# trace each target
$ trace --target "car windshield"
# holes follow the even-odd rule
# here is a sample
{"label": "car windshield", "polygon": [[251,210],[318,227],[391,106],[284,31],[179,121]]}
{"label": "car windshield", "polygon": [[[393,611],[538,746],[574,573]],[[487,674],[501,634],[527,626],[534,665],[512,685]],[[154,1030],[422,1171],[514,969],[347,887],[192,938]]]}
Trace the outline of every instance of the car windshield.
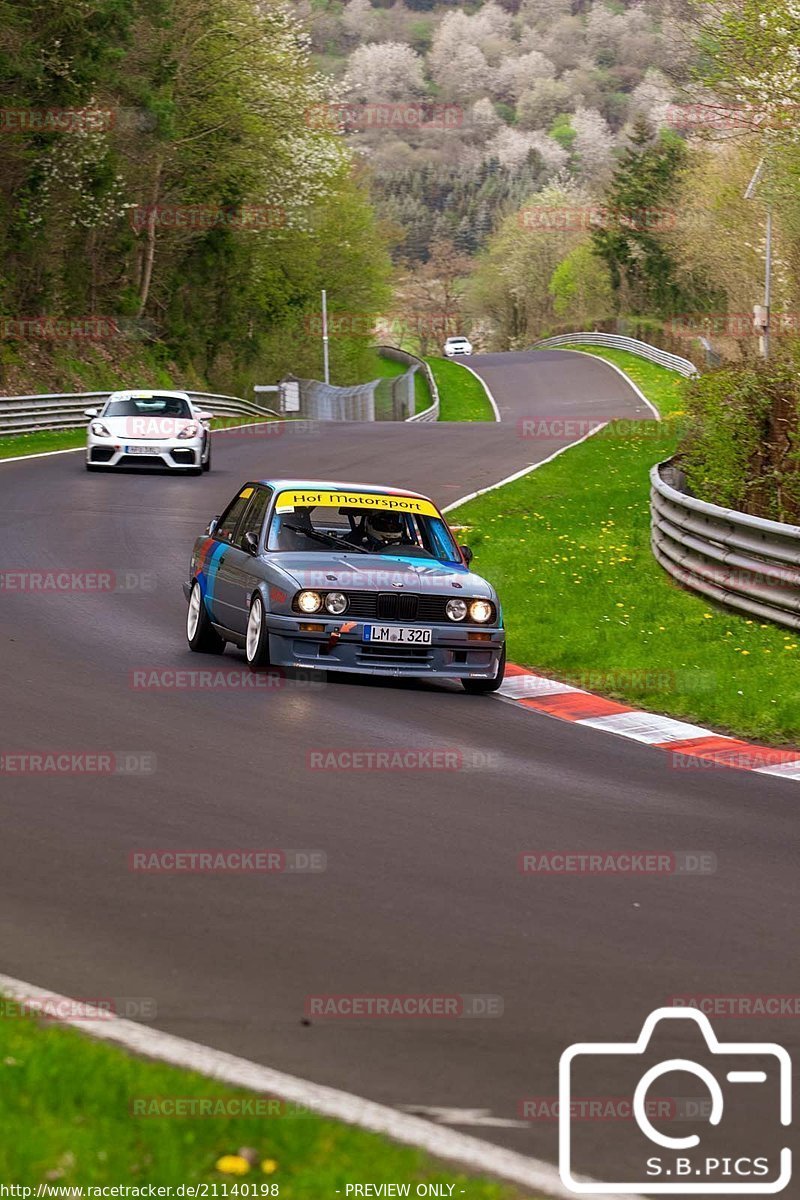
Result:
{"label": "car windshield", "polygon": [[[331,553],[368,553],[394,557],[431,559],[448,564],[461,563],[460,553],[445,523],[431,502],[404,497],[338,493],[332,494],[307,492],[282,494],[278,497],[266,547],[271,551]],[[296,503],[304,498],[312,501],[318,498],[324,503]],[[397,511],[398,506],[409,508],[414,507],[419,511]]]}
{"label": "car windshield", "polygon": [[102,415],[109,417],[162,416],[191,419],[192,413],[189,403],[182,397],[158,395],[143,397],[130,397],[125,399],[109,401]]}

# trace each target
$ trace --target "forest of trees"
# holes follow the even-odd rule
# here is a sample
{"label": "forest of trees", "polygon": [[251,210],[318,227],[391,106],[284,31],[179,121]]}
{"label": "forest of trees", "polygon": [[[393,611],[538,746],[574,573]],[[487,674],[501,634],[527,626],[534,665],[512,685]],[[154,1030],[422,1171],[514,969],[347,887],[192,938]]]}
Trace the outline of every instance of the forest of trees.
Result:
{"label": "forest of trees", "polygon": [[[30,0],[0,0],[0,77],[5,106],[0,117],[0,316],[4,321],[0,363],[10,367],[32,349],[24,324],[43,315],[72,318],[79,323],[99,316],[116,331],[103,347],[112,358],[133,343],[197,376],[227,387],[274,379],[288,369],[319,373],[319,343],[308,338],[309,319],[319,311],[319,290],[326,286],[349,311],[378,311],[388,295],[389,260],[358,163],[338,132],[308,121],[309,110],[330,100],[329,81],[313,69],[303,28],[284,6],[247,0],[63,0],[48,5]],[[336,363],[343,382],[359,377],[368,336],[342,339]]]}
{"label": "forest of trees", "polygon": [[[566,177],[593,189],[606,181],[637,117],[658,123],[665,118],[677,84],[687,80],[695,54],[678,18],[669,15],[668,4],[592,0],[494,0],[466,5],[379,0],[300,0],[318,63],[337,80],[343,101],[351,106],[350,141],[372,169],[379,213],[401,227],[395,258],[409,263],[426,259],[432,242],[448,237],[460,251],[471,253],[483,246],[498,219],[552,179]],[[386,123],[370,118],[376,105],[393,105],[393,120]],[[412,114],[420,107],[423,119],[403,121],[404,104]],[[449,118],[445,123],[434,119],[443,108]]]}

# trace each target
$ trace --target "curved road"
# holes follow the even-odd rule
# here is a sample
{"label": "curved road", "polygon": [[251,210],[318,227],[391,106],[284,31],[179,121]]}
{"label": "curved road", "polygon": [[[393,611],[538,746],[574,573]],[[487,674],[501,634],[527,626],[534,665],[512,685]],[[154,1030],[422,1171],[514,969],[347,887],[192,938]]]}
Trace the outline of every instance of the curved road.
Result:
{"label": "curved road", "polygon": [[[571,438],[545,435],[548,421],[650,416],[622,378],[599,361],[556,351],[473,358],[495,395],[504,421],[494,425],[326,425],[303,434],[246,431],[216,435],[212,475],[196,479],[133,474],[87,475],[79,453],[0,465],[2,570],[73,569],[128,573],[129,590],[79,596],[1,593],[3,752],[56,749],[147,752],[156,759],[152,774],[5,778],[2,797],[0,971],[76,997],[153,997],[157,1027],[390,1105],[486,1109],[509,1124],[464,1126],[466,1131],[549,1161],[557,1160],[554,1122],[517,1123],[524,1098],[556,1096],[559,1052],[574,1040],[631,1040],[646,1014],[675,994],[793,993],[797,970],[788,957],[796,931],[796,784],[727,770],[675,772],[666,754],[443,685],[343,680],[274,690],[135,688],[132,671],[223,666],[245,677],[243,657],[229,647],[223,659],[200,660],[185,649],[182,583],[193,538],[245,478],[281,474],[393,483],[429,492],[443,505],[548,456]],[[701,878],[522,877],[517,855],[529,850],[707,850],[718,856],[718,873]],[[314,848],[327,854],[327,871],[300,875],[142,874],[127,867],[134,849]],[[502,996],[502,1017],[443,1020],[302,1020],[309,995],[429,994]],[[449,771],[319,771],[307,766],[314,749],[461,749],[465,767]],[[596,1177],[620,1164],[605,1123],[588,1126],[585,1169]],[[722,1034],[797,1044],[796,1022],[730,1021]],[[524,418],[536,418],[539,437],[518,436]]]}

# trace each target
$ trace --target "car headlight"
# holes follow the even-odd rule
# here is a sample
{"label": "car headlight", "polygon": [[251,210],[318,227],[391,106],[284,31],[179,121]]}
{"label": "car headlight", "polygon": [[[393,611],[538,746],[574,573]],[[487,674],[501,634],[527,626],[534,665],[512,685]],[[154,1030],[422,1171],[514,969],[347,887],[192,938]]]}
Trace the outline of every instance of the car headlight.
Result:
{"label": "car headlight", "polygon": [[471,602],[469,609],[470,618],[477,623],[486,623],[492,618],[493,612],[493,607],[490,602],[482,599],[476,599]]}
{"label": "car headlight", "polygon": [[92,434],[96,436],[110,437],[112,436],[103,423],[99,421],[93,421],[90,426]]}
{"label": "car headlight", "polygon": [[331,592],[326,595],[324,603],[325,609],[330,613],[334,615],[339,615],[345,612],[348,606],[348,601],[347,596],[340,592]]}
{"label": "car headlight", "polygon": [[179,431],[177,435],[178,439],[187,439],[195,437],[198,432],[198,426],[195,424],[190,424]]}
{"label": "car headlight", "polygon": [[318,611],[322,605],[322,598],[318,592],[309,590],[299,592],[296,601],[299,609],[305,613],[313,613]]}
{"label": "car headlight", "polygon": [[446,611],[448,618],[454,621],[462,621],[466,617],[468,609],[465,600],[458,598],[453,598],[447,601],[446,607]]}

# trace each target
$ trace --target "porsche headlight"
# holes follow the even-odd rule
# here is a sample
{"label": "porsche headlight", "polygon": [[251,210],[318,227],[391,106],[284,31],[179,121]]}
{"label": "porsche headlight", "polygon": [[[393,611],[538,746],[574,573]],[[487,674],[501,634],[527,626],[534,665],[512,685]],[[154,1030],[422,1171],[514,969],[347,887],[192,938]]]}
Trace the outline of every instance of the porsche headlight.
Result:
{"label": "porsche headlight", "polygon": [[309,590],[304,590],[299,593],[296,600],[298,608],[305,613],[315,613],[322,607],[322,598],[318,592]]}
{"label": "porsche headlight", "polygon": [[334,615],[340,615],[344,613],[348,606],[348,600],[345,594],[338,592],[330,592],[325,596],[324,606],[327,611]]}
{"label": "porsche headlight", "polygon": [[462,621],[466,617],[468,609],[465,600],[458,598],[453,598],[447,601],[446,607],[446,611],[448,618],[454,621]]}
{"label": "porsche headlight", "polygon": [[493,617],[493,607],[490,602],[482,599],[476,599],[471,602],[469,608],[470,619],[478,623],[486,623]]}
{"label": "porsche headlight", "polygon": [[90,426],[92,434],[96,436],[108,437],[112,436],[103,423],[99,421],[93,421]]}
{"label": "porsche headlight", "polygon": [[190,424],[180,430],[176,436],[180,439],[187,439],[195,437],[198,432],[198,426],[195,424]]}

